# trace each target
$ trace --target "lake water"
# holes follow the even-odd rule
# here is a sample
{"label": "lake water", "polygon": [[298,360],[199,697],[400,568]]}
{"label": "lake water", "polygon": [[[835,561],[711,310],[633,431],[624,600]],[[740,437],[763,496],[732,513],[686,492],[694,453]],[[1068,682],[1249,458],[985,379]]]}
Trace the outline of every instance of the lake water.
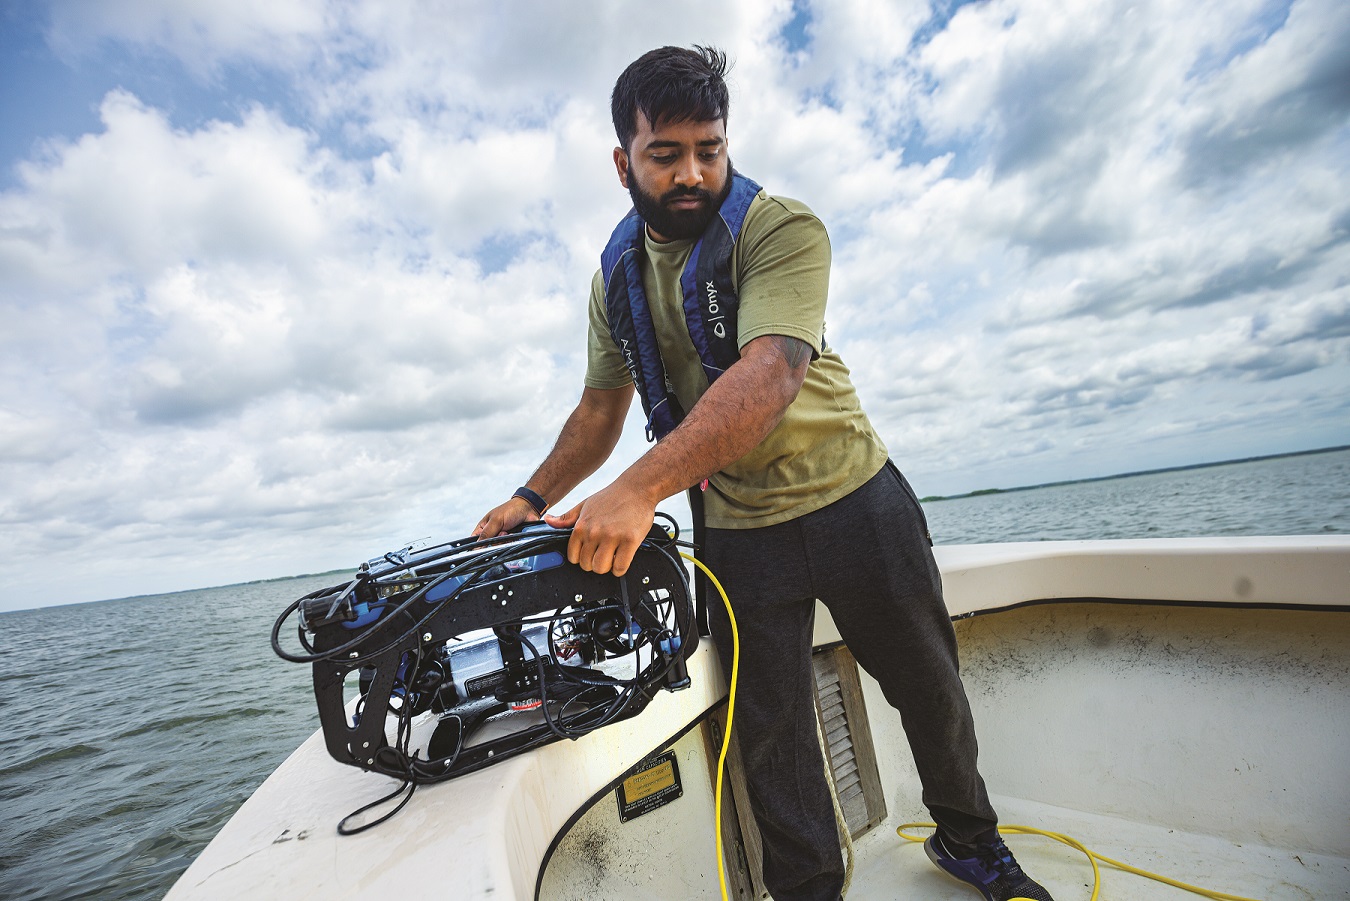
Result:
{"label": "lake water", "polygon": [[[318,724],[307,667],[284,663],[271,653],[268,637],[274,617],[294,598],[342,579],[333,574],[0,614],[0,708],[6,728],[0,735],[0,899],[157,900],[246,797]],[[924,505],[936,543],[1192,536],[1350,534],[1350,450],[929,502]]]}
{"label": "lake water", "polygon": [[1350,534],[1350,449],[1331,452],[1253,461],[929,502],[923,506],[936,544],[957,544],[1012,541],[1254,535]]}

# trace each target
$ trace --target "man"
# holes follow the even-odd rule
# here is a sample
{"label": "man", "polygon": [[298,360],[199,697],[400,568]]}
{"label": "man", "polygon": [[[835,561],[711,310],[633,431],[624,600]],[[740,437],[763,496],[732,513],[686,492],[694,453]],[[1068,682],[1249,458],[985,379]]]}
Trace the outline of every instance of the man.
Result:
{"label": "man", "polygon": [[[862,410],[845,366],[823,337],[831,249],[824,227],[803,203],[769,195],[731,168],[726,131],[729,103],[722,52],[665,47],[641,56],[618,78],[612,97],[616,171],[635,204],[613,235],[591,286],[588,364],[583,394],[547,458],[514,497],[485,515],[474,533],[488,538],[539,516],[605,462],[615,446],[636,387],[657,443],[609,485],[548,524],[573,528],[567,556],[586,571],[625,573],[663,499],[702,483],[707,528],[703,558],[727,589],[738,620],[742,652],[736,724],[754,813],[763,837],[765,882],[776,901],[839,898],[844,872],[814,721],[810,657],[815,598],[826,604],[854,656],[900,711],[923,785],[923,798],[940,828],[925,846],[936,864],[994,901],[1023,897],[1051,901],[1046,890],[1025,876],[1000,838],[976,761],[976,742],[969,706],[958,675],[955,641],[921,507]],[[729,624],[720,605],[711,604],[712,632],[725,668],[730,666]]]}

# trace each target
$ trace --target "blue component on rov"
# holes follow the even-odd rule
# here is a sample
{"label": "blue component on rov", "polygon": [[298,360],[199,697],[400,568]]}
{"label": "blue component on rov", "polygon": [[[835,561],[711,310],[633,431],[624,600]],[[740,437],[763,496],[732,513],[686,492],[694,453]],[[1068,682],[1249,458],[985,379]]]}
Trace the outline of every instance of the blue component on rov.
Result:
{"label": "blue component on rov", "polygon": [[373,607],[365,602],[359,602],[353,605],[353,610],[357,615],[357,619],[341,624],[348,629],[354,629],[363,627],[376,621],[384,611],[384,605],[380,604]]}
{"label": "blue component on rov", "polygon": [[[517,561],[513,561],[504,566],[506,577],[528,572],[539,572],[562,566],[564,558],[561,552],[553,551],[544,554],[527,557]],[[451,577],[436,585],[426,593],[425,600],[430,603],[435,603],[451,595],[464,583],[466,577]],[[501,573],[490,570],[474,581],[487,582],[502,577]]]}

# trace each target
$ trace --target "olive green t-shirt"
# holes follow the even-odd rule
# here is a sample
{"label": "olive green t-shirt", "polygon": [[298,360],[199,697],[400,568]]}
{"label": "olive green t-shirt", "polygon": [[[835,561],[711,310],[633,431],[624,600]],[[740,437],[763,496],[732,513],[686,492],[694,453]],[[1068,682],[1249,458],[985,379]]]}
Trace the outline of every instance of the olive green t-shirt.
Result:
{"label": "olive green t-shirt", "polygon": [[[803,203],[760,193],[751,204],[732,255],[733,280],[739,300],[737,345],[768,335],[784,335],[805,341],[814,351],[803,386],[779,424],[756,448],[712,477],[704,496],[706,525],[713,528],[757,528],[787,521],[821,508],[849,494],[877,473],[887,460],[887,450],[864,413],[844,362],[824,341],[824,322],[830,263],[830,244],[823,224]],[[687,329],[679,278],[695,241],[689,240],[656,243],[647,235],[642,262],[644,284],[667,377],[683,409],[690,410],[709,385]],[[593,277],[589,311],[588,362],[585,384],[594,389],[615,389],[631,383],[631,377],[608,329],[602,274]]]}

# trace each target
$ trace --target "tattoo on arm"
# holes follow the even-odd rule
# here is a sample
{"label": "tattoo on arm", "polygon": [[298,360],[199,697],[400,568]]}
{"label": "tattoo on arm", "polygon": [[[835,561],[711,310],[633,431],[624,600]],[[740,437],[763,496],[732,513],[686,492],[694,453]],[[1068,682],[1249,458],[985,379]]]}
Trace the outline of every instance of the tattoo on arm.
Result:
{"label": "tattoo on arm", "polygon": [[786,336],[777,335],[773,336],[776,347],[791,370],[796,370],[805,362],[809,362],[811,350],[807,343],[799,339]]}

